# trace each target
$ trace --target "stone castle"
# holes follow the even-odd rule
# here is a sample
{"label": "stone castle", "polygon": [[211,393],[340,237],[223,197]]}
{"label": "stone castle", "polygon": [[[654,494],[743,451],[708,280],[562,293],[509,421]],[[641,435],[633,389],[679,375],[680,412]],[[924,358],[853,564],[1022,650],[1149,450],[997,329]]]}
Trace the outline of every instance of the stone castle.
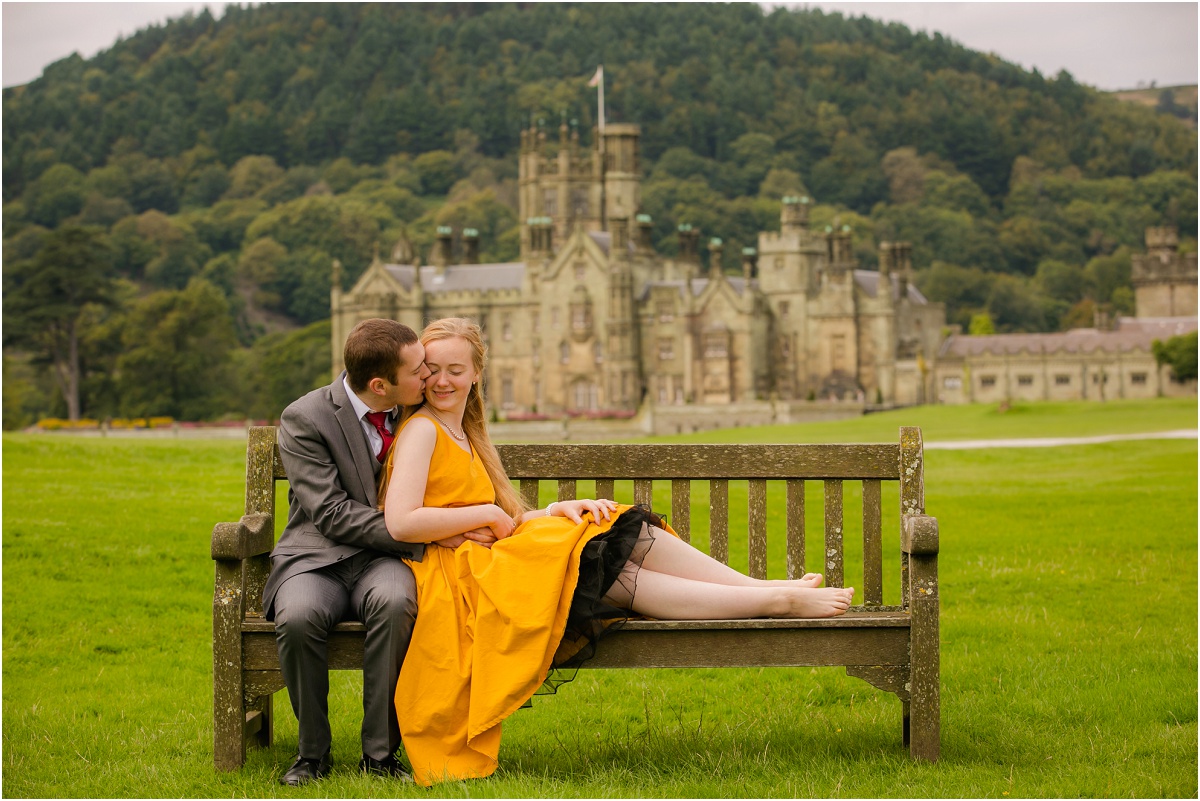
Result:
{"label": "stone castle", "polygon": [[743,249],[740,275],[721,271],[722,242],[714,238],[702,246],[700,232],[680,221],[677,256],[658,254],[651,241],[652,220],[640,211],[639,126],[613,123],[586,149],[564,124],[556,143],[536,128],[522,132],[519,166],[520,261],[480,265],[478,234],[470,228],[460,232],[461,259],[453,259],[454,231],[441,228],[427,264],[373,262],[350,290],[342,292],[336,267],[331,299],[334,372],[341,371],[341,348],[350,329],[362,319],[388,316],[420,330],[428,321],[447,316],[468,316],[481,324],[489,345],[488,398],[494,410],[510,419],[539,416],[630,416],[647,403],[659,407],[721,407],[818,399],[904,405],[934,400],[936,362],[945,324],[944,307],[927,301],[913,284],[910,249],[906,243],[881,243],[879,271],[860,269],[852,255],[849,229],[816,231],[809,225],[809,198],[784,198],[779,232],[760,232],[756,248]]}
{"label": "stone castle", "polygon": [[1146,253],[1132,257],[1132,281],[1135,293],[1135,316],[1110,319],[1098,314],[1095,327],[1052,333],[969,336],[954,334],[948,337],[939,350],[935,375],[935,401],[943,403],[987,402],[1016,400],[1097,400],[1196,395],[1195,380],[1184,384],[1173,380],[1168,367],[1158,365],[1153,354],[1153,342],[1197,331],[1197,254],[1179,254],[1176,228],[1148,228],[1145,235]]}

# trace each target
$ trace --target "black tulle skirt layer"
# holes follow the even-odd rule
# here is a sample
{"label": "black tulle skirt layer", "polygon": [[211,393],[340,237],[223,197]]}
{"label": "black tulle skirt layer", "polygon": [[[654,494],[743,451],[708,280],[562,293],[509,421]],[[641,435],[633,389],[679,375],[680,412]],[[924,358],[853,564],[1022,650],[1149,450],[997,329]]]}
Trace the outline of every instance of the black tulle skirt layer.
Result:
{"label": "black tulle skirt layer", "polygon": [[[636,616],[628,607],[636,592],[637,574],[654,541],[647,530],[649,526],[663,527],[663,520],[646,507],[635,506],[622,513],[608,532],[588,542],[582,549],[578,580],[568,615],[565,632],[555,655],[549,675],[537,694],[553,693],[560,685],[573,679],[577,669],[594,656],[598,642],[607,634],[617,630],[626,620]],[[604,599],[617,584],[620,590],[613,593],[625,602],[618,606]]]}

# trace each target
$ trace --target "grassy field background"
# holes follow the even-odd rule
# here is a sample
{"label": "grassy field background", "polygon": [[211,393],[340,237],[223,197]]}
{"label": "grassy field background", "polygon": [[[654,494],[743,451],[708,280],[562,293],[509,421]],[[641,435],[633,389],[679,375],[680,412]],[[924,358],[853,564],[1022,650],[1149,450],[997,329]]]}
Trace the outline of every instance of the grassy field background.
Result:
{"label": "grassy field background", "polygon": [[[933,451],[927,455],[927,508],[941,523],[943,758],[937,765],[910,764],[900,744],[899,702],[837,669],[582,671],[576,681],[506,722],[501,771],[488,780],[439,786],[432,795],[455,797],[1118,797],[1195,797],[1197,790],[1197,442],[1150,440],[1045,449]],[[211,526],[240,516],[245,447],[240,442],[94,439],[49,435],[5,435],[3,442],[3,796],[10,797],[429,796],[426,790],[357,775],[360,682],[357,673],[336,674],[331,697],[336,772],[316,787],[286,791],[274,782],[295,751],[297,725],[280,693],[275,747],[252,753],[243,771],[216,775],[211,766]],[[1085,435],[1196,427],[1196,402],[1044,404],[998,413],[990,407],[926,408],[827,424],[709,433],[708,441],[862,441],[894,439],[899,424],[919,423],[933,439]],[[854,578],[853,493],[847,492],[847,581]],[[704,544],[705,496],[698,484],[693,516],[696,542]],[[734,539],[730,561],[745,568],[745,544]],[[810,538],[809,569],[819,569],[819,543]],[[770,551],[771,574],[781,571],[781,553]],[[886,547],[894,552],[898,539],[892,519]],[[819,487],[810,488],[809,509],[819,507]],[[894,596],[894,571],[886,576],[888,594]]]}

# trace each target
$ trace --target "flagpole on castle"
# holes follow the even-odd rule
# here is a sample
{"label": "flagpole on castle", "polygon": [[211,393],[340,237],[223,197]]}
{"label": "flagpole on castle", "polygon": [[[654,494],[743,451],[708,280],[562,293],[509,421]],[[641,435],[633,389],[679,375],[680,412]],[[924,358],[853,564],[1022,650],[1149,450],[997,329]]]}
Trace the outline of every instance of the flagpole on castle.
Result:
{"label": "flagpole on castle", "polygon": [[605,125],[604,100],[604,76],[602,63],[588,83],[588,87],[598,87],[598,132],[600,140],[598,150],[600,161],[600,227],[602,231],[607,231],[606,199],[606,163],[604,133]]}

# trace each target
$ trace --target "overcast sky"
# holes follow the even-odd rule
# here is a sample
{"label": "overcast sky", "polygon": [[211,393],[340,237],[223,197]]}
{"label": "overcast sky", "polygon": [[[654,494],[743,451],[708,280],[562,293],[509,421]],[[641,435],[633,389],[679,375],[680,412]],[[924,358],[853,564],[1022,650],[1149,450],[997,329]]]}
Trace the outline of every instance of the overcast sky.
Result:
{"label": "overcast sky", "polygon": [[[1052,77],[1065,68],[1080,82],[1107,90],[1134,88],[1139,84],[1166,86],[1197,83],[1197,2],[1131,3],[1006,3],[810,2],[785,4],[792,7],[808,7],[903,23],[912,29],[939,32],[971,49],[995,53],[1005,60]],[[140,29],[208,6],[215,16],[221,16],[226,3],[152,2],[139,3],[3,2],[3,87],[24,84],[39,76],[45,66],[78,51],[86,59]]]}

